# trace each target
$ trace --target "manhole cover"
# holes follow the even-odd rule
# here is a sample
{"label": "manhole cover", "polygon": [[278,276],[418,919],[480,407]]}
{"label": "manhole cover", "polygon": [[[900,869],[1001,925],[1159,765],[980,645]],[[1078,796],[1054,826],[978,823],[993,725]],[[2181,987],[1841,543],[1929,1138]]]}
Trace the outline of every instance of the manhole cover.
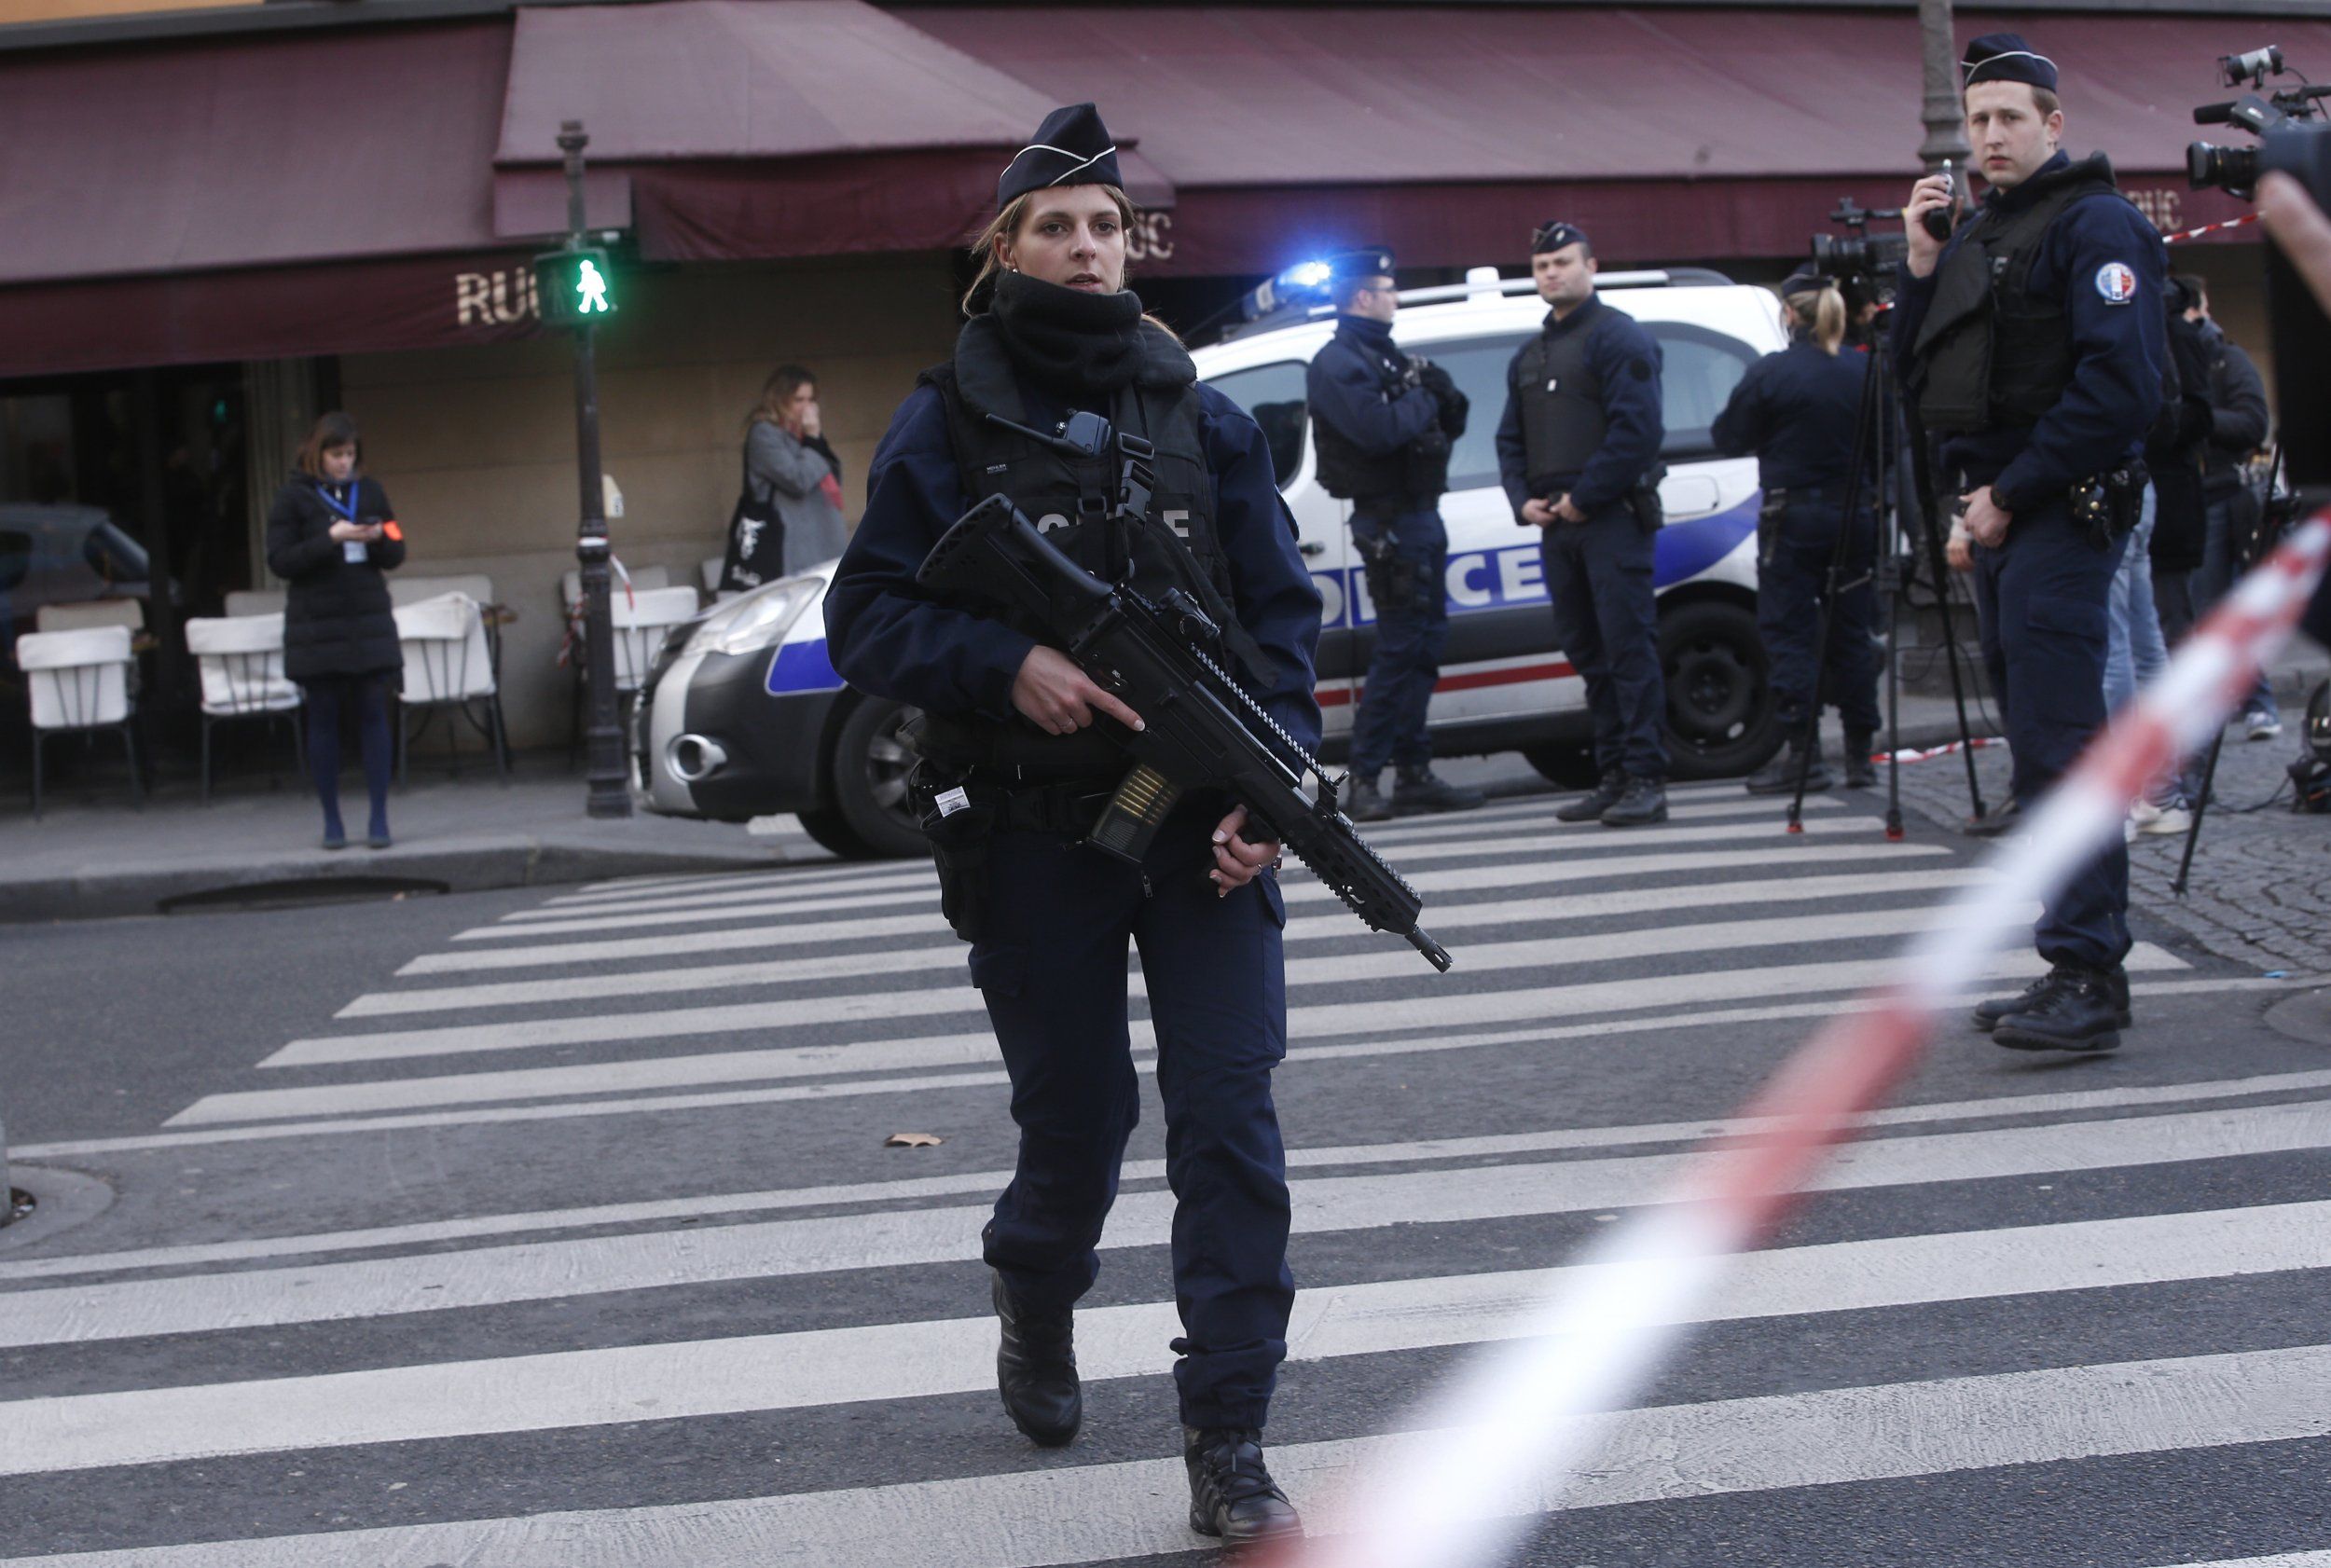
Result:
{"label": "manhole cover", "polygon": [[399,900],[411,897],[447,894],[449,886],[435,880],[391,876],[345,876],[279,880],[241,885],[171,896],[159,901],[158,907],[164,915],[225,911],[267,911],[342,902]]}
{"label": "manhole cover", "polygon": [[2280,1033],[2306,1043],[2331,1046],[2331,989],[2324,989],[2289,997],[2271,1008],[2264,1017],[2267,1025]]}

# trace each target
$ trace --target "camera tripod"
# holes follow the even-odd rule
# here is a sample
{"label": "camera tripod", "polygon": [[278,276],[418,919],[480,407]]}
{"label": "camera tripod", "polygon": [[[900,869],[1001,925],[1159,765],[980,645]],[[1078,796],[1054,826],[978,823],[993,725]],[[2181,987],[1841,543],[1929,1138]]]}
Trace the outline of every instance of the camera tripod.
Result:
{"label": "camera tripod", "polygon": [[[1801,813],[1812,764],[1818,753],[1820,722],[1828,681],[1829,640],[1839,595],[1869,583],[1888,597],[1887,630],[1883,641],[1888,763],[1885,832],[1890,841],[1906,836],[1899,803],[1900,736],[1898,646],[1901,618],[1918,561],[1907,545],[1922,542],[1936,598],[1973,814],[1980,818],[1985,807],[1976,766],[1942,537],[1932,519],[1903,516],[1901,482],[1904,409],[1895,391],[1883,313],[1871,323],[1868,367],[1856,416],[1839,542],[1829,563],[1817,623],[1814,687],[1803,723],[1796,785],[1787,811],[1787,832],[1802,832]],[[1911,431],[1910,474],[1922,505],[1931,495],[1924,439]],[[1866,532],[1869,547],[1866,562],[1855,563],[1855,544]],[[1870,514],[1867,529],[1860,520],[1865,505]]]}

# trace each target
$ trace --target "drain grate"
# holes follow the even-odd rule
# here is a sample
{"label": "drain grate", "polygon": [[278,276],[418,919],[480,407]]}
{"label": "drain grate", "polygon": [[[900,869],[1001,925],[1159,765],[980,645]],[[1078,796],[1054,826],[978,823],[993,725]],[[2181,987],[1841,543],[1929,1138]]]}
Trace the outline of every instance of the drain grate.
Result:
{"label": "drain grate", "polygon": [[163,915],[242,911],[270,911],[344,902],[390,901],[412,897],[443,895],[450,891],[448,884],[436,880],[393,876],[338,876],[258,882],[174,895],[159,900],[157,906]]}

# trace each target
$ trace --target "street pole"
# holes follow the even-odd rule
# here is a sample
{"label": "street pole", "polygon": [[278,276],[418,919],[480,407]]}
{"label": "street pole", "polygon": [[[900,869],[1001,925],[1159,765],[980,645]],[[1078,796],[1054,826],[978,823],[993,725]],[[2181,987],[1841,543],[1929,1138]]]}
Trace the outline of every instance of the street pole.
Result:
{"label": "street pole", "polygon": [[[604,505],[595,364],[595,325],[586,315],[574,325],[577,447],[581,507],[577,551],[586,619],[586,643],[587,816],[601,818],[628,818],[632,811],[623,738],[618,725],[611,614],[610,548]],[[563,121],[557,141],[564,156],[570,248],[581,250],[586,242],[583,151],[588,141],[580,120]]]}
{"label": "street pole", "polygon": [[[1954,35],[1952,0],[1919,0],[1924,89],[1922,118],[1927,133],[1918,154],[1925,172],[1938,173],[1945,158],[1963,172],[1970,148],[1964,132]],[[1966,191],[1963,173],[1959,189],[1963,198]]]}

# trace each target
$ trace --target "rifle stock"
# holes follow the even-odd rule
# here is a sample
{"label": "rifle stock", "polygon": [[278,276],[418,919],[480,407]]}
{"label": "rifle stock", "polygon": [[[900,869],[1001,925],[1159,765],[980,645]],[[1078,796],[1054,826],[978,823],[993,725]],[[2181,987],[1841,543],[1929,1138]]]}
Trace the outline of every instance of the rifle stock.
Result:
{"label": "rifle stock", "polygon": [[1136,761],[1087,839],[1096,847],[1137,864],[1176,800],[1193,788],[1220,788],[1230,793],[1371,928],[1401,935],[1442,972],[1452,966],[1448,954],[1417,924],[1422,900],[1360,837],[1336,804],[1335,780],[1227,675],[1207,650],[1217,628],[1176,589],[1155,604],[1127,586],[1104,585],[1055,546],[1000,495],[974,506],[935,544],[918,573],[917,582],[944,597],[985,599],[1046,626],[1091,678],[1127,702],[1145,721],[1140,732],[1111,729]]}

